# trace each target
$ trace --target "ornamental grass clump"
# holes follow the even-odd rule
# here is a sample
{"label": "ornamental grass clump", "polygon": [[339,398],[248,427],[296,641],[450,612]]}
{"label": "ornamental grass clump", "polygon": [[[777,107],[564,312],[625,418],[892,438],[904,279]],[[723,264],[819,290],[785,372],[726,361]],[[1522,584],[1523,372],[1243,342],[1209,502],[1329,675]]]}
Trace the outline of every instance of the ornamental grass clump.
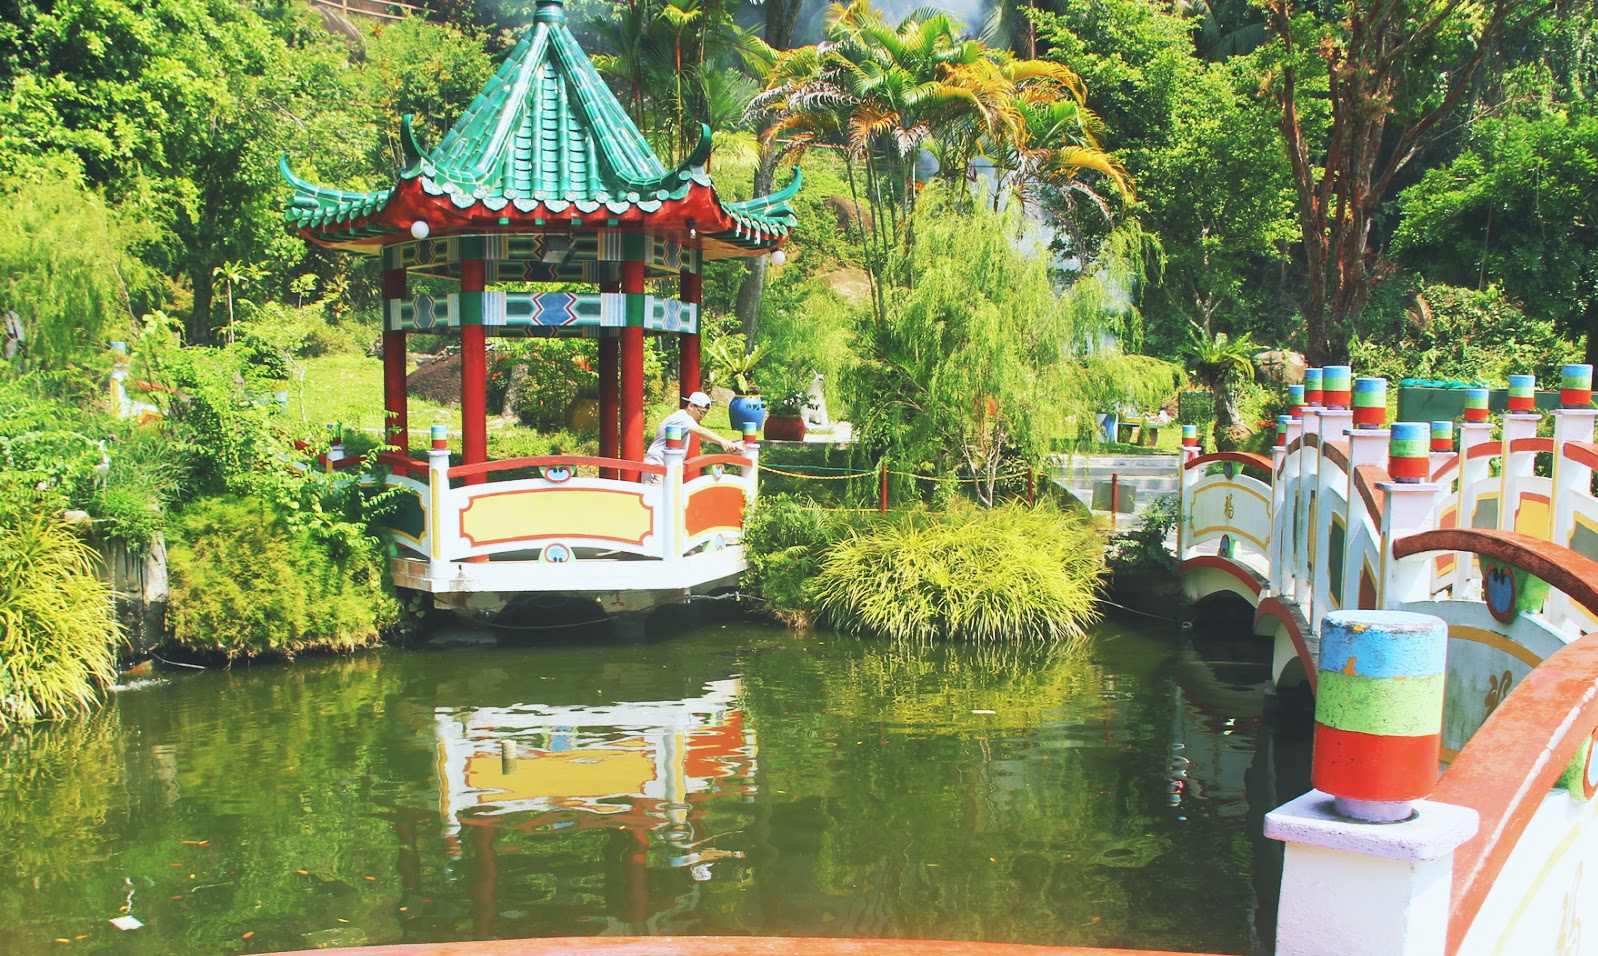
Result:
{"label": "ornamental grass clump", "polygon": [[938,514],[919,514],[839,542],[828,552],[807,588],[815,607],[828,623],[842,630],[915,640],[943,638],[981,642],[1044,640],[1075,646],[1085,641],[1088,626],[1099,618],[1096,599],[1104,561],[1102,541],[1088,522],[1047,507],[1029,508],[1017,505],[985,509],[958,507]]}
{"label": "ornamental grass clump", "polygon": [[90,709],[101,689],[113,682],[123,633],[115,617],[111,587],[98,575],[99,556],[63,519],[54,502],[14,482],[4,482],[0,496],[0,732],[41,719],[58,718]]}

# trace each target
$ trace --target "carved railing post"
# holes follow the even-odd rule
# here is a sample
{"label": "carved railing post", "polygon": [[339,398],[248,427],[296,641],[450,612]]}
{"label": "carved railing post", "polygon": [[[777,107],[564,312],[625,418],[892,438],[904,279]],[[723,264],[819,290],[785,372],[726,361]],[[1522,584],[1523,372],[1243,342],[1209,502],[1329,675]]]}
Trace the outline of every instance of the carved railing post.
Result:
{"label": "carved railing post", "polygon": [[1479,821],[1475,810],[1426,800],[1438,778],[1447,628],[1441,619],[1427,615],[1388,611],[1347,611],[1328,614],[1321,626],[1312,791],[1266,815],[1265,835],[1286,842],[1276,951],[1279,956],[1336,953],[1381,953],[1399,956],[1440,956],[1446,950],[1454,851],[1475,833]]}

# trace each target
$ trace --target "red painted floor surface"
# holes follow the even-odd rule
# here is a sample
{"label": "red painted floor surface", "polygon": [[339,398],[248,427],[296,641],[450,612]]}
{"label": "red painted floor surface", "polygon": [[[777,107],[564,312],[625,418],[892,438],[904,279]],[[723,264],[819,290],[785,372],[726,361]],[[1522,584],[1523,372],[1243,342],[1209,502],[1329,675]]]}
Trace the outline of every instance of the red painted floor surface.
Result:
{"label": "red painted floor surface", "polygon": [[1102,956],[1185,956],[1167,951],[1128,950],[951,941],[749,937],[588,937],[485,941],[460,941],[425,944],[387,945],[290,953],[281,956],[339,956],[558,956],[899,956]]}

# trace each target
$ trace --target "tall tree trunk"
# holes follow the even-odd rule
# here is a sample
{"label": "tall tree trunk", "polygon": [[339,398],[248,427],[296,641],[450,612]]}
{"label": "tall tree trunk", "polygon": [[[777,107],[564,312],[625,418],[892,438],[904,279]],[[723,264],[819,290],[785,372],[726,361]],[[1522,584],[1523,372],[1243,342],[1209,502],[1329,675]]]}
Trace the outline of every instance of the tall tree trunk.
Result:
{"label": "tall tree trunk", "polygon": [[793,37],[798,17],[803,5],[803,0],[765,0],[765,42],[776,50],[789,50],[793,44]]}
{"label": "tall tree trunk", "polygon": [[[762,299],[769,257],[761,255],[745,259],[747,272],[739,287],[735,303],[735,312],[745,337],[746,349],[751,353],[755,347],[759,324],[760,303]],[[755,196],[769,195],[773,190],[776,161],[775,151],[767,150],[763,154],[755,172],[753,187]]]}
{"label": "tall tree trunk", "polygon": [[185,329],[186,344],[199,345],[208,344],[210,340],[210,321],[214,299],[215,282],[209,268],[201,264],[191,270],[190,275],[193,288],[192,306]]}
{"label": "tall tree trunk", "polygon": [[[1425,49],[1438,32],[1454,24],[1465,0],[1444,0],[1415,19],[1394,4],[1375,0],[1351,0],[1328,38],[1318,41],[1314,52],[1326,61],[1330,123],[1323,138],[1309,139],[1298,111],[1300,58],[1310,51],[1298,49],[1293,27],[1298,13],[1291,0],[1266,0],[1266,16],[1283,53],[1274,91],[1280,110],[1278,121],[1293,178],[1306,262],[1307,298],[1303,305],[1307,360],[1314,366],[1347,360],[1348,340],[1367,303],[1375,279],[1379,250],[1372,245],[1372,227],[1396,175],[1435,137],[1436,125],[1458,108],[1482,64],[1503,39],[1549,9],[1546,0],[1489,0],[1477,13],[1479,35],[1454,62],[1425,63]],[[1386,139],[1388,119],[1401,110],[1405,76],[1421,68],[1431,68],[1440,94],[1425,112],[1410,117],[1395,138]]]}

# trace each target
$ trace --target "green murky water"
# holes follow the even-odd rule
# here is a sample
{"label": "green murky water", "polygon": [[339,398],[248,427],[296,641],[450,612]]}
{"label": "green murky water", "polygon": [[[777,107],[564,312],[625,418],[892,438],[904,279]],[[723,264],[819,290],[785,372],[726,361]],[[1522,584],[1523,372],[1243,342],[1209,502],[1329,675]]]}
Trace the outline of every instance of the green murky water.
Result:
{"label": "green murky water", "polygon": [[[0,742],[0,953],[91,951],[139,954],[265,952],[333,945],[596,934],[740,934],[942,938],[1250,953],[1268,945],[1280,856],[1257,837],[1260,813],[1301,789],[1304,772],[1259,711],[1267,664],[1256,647],[1211,649],[1207,662],[1168,632],[1108,623],[1086,659],[1062,660],[1034,648],[987,656],[960,647],[912,651],[830,635],[715,624],[642,643],[491,645],[384,652],[222,672],[165,674],[124,688],[93,718]],[[123,932],[107,921],[127,913],[143,925]]]}

